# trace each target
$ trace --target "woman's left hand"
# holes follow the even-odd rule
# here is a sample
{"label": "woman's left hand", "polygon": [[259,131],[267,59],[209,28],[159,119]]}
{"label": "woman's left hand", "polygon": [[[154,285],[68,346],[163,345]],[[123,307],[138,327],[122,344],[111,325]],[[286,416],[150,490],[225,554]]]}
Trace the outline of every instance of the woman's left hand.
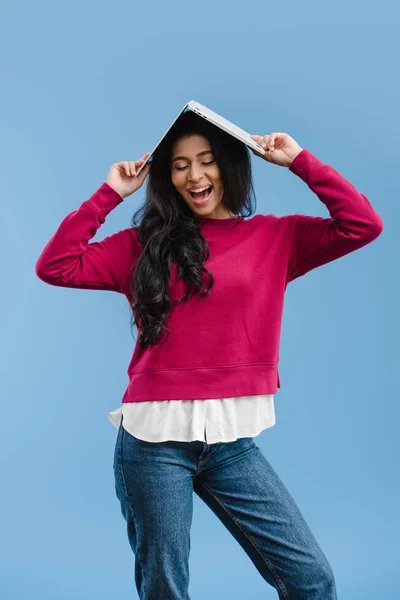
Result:
{"label": "woman's left hand", "polygon": [[251,148],[250,149],[255,155],[260,157],[267,161],[280,166],[289,167],[294,159],[303,149],[288,133],[276,132],[262,136],[258,135],[251,135],[250,137],[264,148],[265,154],[263,155]]}

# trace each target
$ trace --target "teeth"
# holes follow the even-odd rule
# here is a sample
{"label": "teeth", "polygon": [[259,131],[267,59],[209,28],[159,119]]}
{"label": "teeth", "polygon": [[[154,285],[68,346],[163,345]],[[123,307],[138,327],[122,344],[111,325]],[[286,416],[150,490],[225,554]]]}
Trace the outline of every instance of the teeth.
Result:
{"label": "teeth", "polygon": [[195,192],[199,192],[203,191],[207,189],[212,186],[205,186],[205,187],[194,189],[190,189],[189,191]]}

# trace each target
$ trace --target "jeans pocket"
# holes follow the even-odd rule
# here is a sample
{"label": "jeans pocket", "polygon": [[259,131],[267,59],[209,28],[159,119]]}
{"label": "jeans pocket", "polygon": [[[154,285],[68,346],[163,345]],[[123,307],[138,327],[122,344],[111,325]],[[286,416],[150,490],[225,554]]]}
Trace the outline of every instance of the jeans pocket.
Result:
{"label": "jeans pocket", "polygon": [[122,418],[121,421],[118,431],[115,444],[113,460],[113,467],[114,471],[115,471],[117,464],[118,460],[119,462],[120,453],[122,430]]}

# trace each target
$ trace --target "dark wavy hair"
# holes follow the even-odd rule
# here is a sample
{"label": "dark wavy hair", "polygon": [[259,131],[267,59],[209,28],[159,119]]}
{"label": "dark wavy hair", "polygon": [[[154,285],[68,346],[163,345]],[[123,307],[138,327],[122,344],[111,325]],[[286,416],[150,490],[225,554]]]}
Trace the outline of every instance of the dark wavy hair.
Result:
{"label": "dark wavy hair", "polygon": [[[129,284],[130,292],[134,301],[130,304],[132,309],[131,328],[136,324],[139,334],[139,347],[144,349],[155,344],[164,331],[168,331],[165,322],[172,308],[168,287],[172,263],[177,262],[177,277],[184,280],[186,285],[186,294],[172,304],[188,300],[199,291],[201,297],[209,295],[214,283],[214,276],[202,264],[209,258],[209,247],[200,230],[199,217],[190,208],[172,183],[171,174],[172,148],[180,137],[198,134],[205,137],[209,142],[217,164],[223,186],[223,206],[241,218],[234,223],[235,227],[254,213],[256,201],[252,177],[250,154],[246,145],[198,115],[189,110],[181,115],[168,132],[152,156],[151,168],[148,176],[144,204],[134,213],[130,226],[138,228],[138,240],[143,250],[137,262]],[[208,275],[210,282],[207,289],[203,291],[202,271]]]}

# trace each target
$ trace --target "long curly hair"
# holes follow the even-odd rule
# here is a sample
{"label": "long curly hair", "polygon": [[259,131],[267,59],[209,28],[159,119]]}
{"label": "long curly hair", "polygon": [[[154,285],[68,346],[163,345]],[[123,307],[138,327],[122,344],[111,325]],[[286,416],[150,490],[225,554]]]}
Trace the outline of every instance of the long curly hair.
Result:
{"label": "long curly hair", "polygon": [[[134,301],[130,304],[132,310],[131,329],[136,325],[139,333],[138,345],[143,349],[155,344],[164,331],[169,332],[165,324],[173,305],[188,300],[199,291],[201,297],[208,296],[214,284],[214,276],[202,265],[209,257],[209,247],[200,230],[199,217],[193,212],[172,183],[171,174],[171,154],[175,143],[179,138],[197,134],[203,136],[209,141],[220,175],[223,186],[223,206],[241,218],[233,226],[239,225],[244,218],[254,214],[256,201],[252,177],[250,154],[246,145],[188,109],[175,122],[153,154],[151,168],[148,176],[144,203],[132,216],[131,227],[138,227],[138,240],[143,248],[129,283],[130,292]],[[172,304],[168,286],[173,261],[177,263],[177,277],[184,280],[187,294]],[[202,272],[209,276],[209,284],[206,290],[202,290],[203,285]]]}

